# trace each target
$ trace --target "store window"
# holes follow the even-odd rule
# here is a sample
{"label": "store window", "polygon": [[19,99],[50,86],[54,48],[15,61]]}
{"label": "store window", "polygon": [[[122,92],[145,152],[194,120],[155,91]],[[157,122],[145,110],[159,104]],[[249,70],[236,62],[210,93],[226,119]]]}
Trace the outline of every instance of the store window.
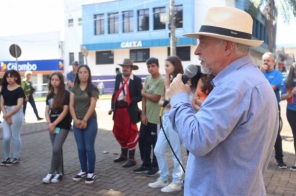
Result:
{"label": "store window", "polygon": [[82,18],[78,18],[78,25],[81,25],[82,23]]}
{"label": "store window", "polygon": [[79,54],[79,65],[83,65],[84,63],[84,57],[82,53],[83,52],[79,52],[78,56]]}
{"label": "store window", "polygon": [[162,23],[160,20],[160,14],[164,13],[166,12],[165,7],[161,7],[157,8],[154,8],[153,11],[153,20],[154,30],[163,29],[165,29],[165,23]]}
{"label": "store window", "polygon": [[74,26],[74,19],[68,19],[68,27],[70,27]]}
{"label": "store window", "polygon": [[118,13],[109,13],[108,16],[108,33],[110,34],[114,34],[118,33]]}
{"label": "store window", "polygon": [[100,35],[104,34],[105,30],[104,32],[104,14],[98,14],[94,16],[94,21],[95,25],[94,23],[95,31],[95,35]]}
{"label": "store window", "polygon": [[176,28],[183,28],[183,5],[175,5],[174,10],[175,22]]}
{"label": "store window", "polygon": [[71,64],[74,60],[74,52],[69,52],[69,62],[70,66]]}
{"label": "store window", "polygon": [[96,63],[97,65],[104,64],[114,64],[114,56],[113,51],[97,51],[96,54]]}
{"label": "store window", "polygon": [[149,9],[145,9],[141,10],[138,10],[138,31],[148,31],[149,29]]}
{"label": "store window", "polygon": [[131,49],[130,52],[130,59],[131,59],[135,62],[146,62],[146,61],[150,56],[150,50],[148,49]]}
{"label": "store window", "polygon": [[133,15],[133,11],[125,11],[122,13],[123,21],[123,32],[125,33],[129,32],[133,32],[134,30]]}
{"label": "store window", "polygon": [[[190,50],[190,46],[186,46],[184,47],[176,47],[176,55],[183,61],[190,61],[190,54],[191,54]],[[170,47],[168,47],[168,56],[170,56]]]}

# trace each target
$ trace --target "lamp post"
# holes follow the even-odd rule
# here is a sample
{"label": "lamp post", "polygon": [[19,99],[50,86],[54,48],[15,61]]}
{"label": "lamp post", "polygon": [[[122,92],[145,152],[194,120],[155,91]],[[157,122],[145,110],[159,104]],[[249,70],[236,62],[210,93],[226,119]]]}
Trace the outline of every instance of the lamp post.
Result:
{"label": "lamp post", "polygon": [[170,35],[170,55],[176,55],[176,42],[175,31],[176,27],[175,24],[174,7],[174,0],[170,0],[170,9],[169,13],[170,25],[170,32],[171,30]]}

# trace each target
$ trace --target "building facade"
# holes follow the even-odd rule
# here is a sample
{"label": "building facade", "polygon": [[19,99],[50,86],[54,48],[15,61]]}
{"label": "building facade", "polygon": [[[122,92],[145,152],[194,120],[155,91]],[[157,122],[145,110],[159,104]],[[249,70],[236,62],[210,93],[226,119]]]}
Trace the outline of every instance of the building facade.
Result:
{"label": "building facade", "polygon": [[[22,76],[26,71],[32,71],[32,82],[35,87],[40,94],[35,94],[41,96],[43,91],[47,93],[47,85],[48,79],[50,74],[55,71],[59,71],[64,72],[64,64],[62,56],[62,49],[61,32],[50,32],[44,33],[12,36],[6,36],[0,37],[0,63],[1,67],[0,74],[2,78],[5,71],[13,69],[18,70]],[[17,59],[12,56],[9,49],[12,44],[15,44],[19,46],[21,50],[21,55]]]}
{"label": "building facade", "polygon": [[[82,18],[83,22],[82,29],[82,46],[86,47],[88,51],[88,64],[91,68],[95,79],[104,80],[105,93],[111,93],[115,74],[115,68],[122,62],[124,58],[130,58],[139,66],[139,70],[134,72],[137,75],[144,77],[148,74],[145,62],[149,57],[155,57],[159,59],[160,65],[160,72],[164,75],[164,68],[165,60],[170,54],[170,23],[165,20],[170,10],[170,0],[153,0],[149,1],[133,0],[119,0],[107,2],[82,5]],[[214,0],[210,1],[202,0],[197,1],[195,0],[174,0],[174,8],[176,44],[176,55],[181,58],[184,67],[189,64],[198,64],[199,60],[194,53],[198,40],[181,36],[189,32],[198,32],[208,9],[213,6],[230,6],[237,7],[248,12],[249,2],[237,0]],[[267,40],[262,28],[257,34],[257,27],[261,28],[262,20],[259,16],[255,16],[254,25],[255,38],[260,39]],[[259,48],[251,50],[251,54],[255,59],[256,63],[260,63],[262,53],[266,51],[266,43]]]}

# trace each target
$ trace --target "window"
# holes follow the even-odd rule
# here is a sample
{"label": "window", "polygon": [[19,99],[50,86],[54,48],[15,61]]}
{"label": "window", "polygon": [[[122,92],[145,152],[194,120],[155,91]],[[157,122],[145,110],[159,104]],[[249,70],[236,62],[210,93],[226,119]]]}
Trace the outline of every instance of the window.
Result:
{"label": "window", "polygon": [[74,26],[74,19],[68,19],[68,27]]}
{"label": "window", "polygon": [[82,18],[78,18],[78,25],[81,25],[82,23]]}
{"label": "window", "polygon": [[183,5],[175,5],[174,10],[175,22],[176,28],[182,28],[183,26]]}
{"label": "window", "polygon": [[161,13],[165,13],[166,9],[165,11],[165,7],[162,7],[158,8],[154,8],[153,11],[154,26],[154,30],[163,29],[165,29],[165,23],[162,23],[160,20],[160,15]]}
{"label": "window", "polygon": [[[190,47],[188,46],[184,46],[186,47],[176,47],[176,56],[177,56],[183,61],[190,61],[190,56],[191,52],[190,51]],[[170,56],[170,47],[168,47],[168,56]]]}
{"label": "window", "polygon": [[109,13],[108,16],[108,32],[109,34],[113,34],[118,33],[118,13]]}
{"label": "window", "polygon": [[99,15],[94,15],[94,19],[95,35],[100,35],[104,34],[104,14],[97,14]]}
{"label": "window", "polygon": [[99,64],[114,64],[114,56],[112,51],[97,51],[96,54],[96,62],[97,66]]}
{"label": "window", "polygon": [[130,59],[131,59],[135,62],[146,62],[146,61],[149,57],[150,56],[150,52],[149,49],[131,49],[130,52]]}
{"label": "window", "polygon": [[149,30],[149,10],[147,9],[143,9],[145,10],[138,10],[138,31],[145,31]]}
{"label": "window", "polygon": [[123,31],[124,33],[129,32],[133,32],[134,27],[133,24],[133,11],[126,11],[122,13],[123,21]]}
{"label": "window", "polygon": [[71,64],[74,60],[74,52],[70,52],[69,55],[69,64]]}
{"label": "window", "polygon": [[84,63],[84,57],[82,53],[83,52],[79,52],[78,54],[79,58],[79,65],[83,65]]}

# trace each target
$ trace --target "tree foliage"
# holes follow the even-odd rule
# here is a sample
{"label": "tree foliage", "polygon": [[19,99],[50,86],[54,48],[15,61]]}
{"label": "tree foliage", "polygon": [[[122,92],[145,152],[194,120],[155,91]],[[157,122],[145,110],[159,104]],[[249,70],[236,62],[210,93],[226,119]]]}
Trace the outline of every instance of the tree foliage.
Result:
{"label": "tree foliage", "polygon": [[264,16],[265,20],[265,29],[268,35],[268,47],[271,52],[274,52],[276,48],[276,28],[278,17],[278,13],[279,13],[283,16],[284,22],[289,23],[291,18],[292,17],[296,17],[296,0],[252,0],[250,1],[254,4],[249,9],[254,11],[254,15],[256,13],[256,9],[260,9],[263,16]]}

